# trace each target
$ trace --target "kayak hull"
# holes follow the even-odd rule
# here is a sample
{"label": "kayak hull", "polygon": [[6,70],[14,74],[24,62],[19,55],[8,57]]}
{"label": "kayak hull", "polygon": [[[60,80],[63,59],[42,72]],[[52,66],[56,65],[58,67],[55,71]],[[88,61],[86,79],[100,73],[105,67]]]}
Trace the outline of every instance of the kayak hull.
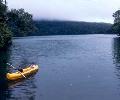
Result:
{"label": "kayak hull", "polygon": [[14,73],[7,73],[6,76],[8,80],[13,81],[20,79],[26,78],[26,77],[31,75],[32,74],[36,73],[37,72],[39,68],[38,65],[33,65],[31,66],[30,66],[26,68],[23,69],[23,72],[20,72],[18,71]]}

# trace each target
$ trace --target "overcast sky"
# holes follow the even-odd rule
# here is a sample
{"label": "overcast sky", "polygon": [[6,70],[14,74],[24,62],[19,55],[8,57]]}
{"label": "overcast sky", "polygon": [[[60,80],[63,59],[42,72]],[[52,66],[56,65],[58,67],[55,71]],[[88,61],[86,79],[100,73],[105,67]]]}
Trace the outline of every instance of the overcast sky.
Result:
{"label": "overcast sky", "polygon": [[120,9],[120,0],[7,0],[9,8],[23,8],[30,13],[33,14],[34,19],[41,19],[58,20],[67,20],[80,21],[97,22],[105,22],[112,23],[113,21],[112,15],[116,10]]}

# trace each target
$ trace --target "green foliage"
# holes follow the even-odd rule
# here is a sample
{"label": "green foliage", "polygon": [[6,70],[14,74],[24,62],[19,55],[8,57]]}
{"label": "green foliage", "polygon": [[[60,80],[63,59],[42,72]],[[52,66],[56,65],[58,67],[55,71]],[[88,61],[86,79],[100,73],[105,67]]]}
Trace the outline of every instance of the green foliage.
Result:
{"label": "green foliage", "polygon": [[0,24],[0,48],[5,47],[7,47],[11,42],[12,35],[10,30],[8,29],[7,25],[3,24]]}
{"label": "green foliage", "polygon": [[115,34],[120,35],[120,23],[114,23],[112,27],[112,30]]}
{"label": "green foliage", "polygon": [[0,23],[4,23],[5,22],[7,18],[6,19],[7,10],[7,6],[0,1]]}
{"label": "green foliage", "polygon": [[112,27],[112,31],[116,34],[120,35],[120,10],[117,10],[114,14],[113,12],[114,22],[114,23]]}
{"label": "green foliage", "polygon": [[33,31],[33,29],[35,29],[32,18],[32,15],[27,12],[24,11],[24,9],[17,9],[19,10],[13,9],[9,11],[7,6],[6,4],[6,0],[4,1],[5,0],[0,0],[0,49],[3,48],[7,47],[10,43],[11,44],[12,35],[13,36],[26,36],[27,34],[28,33]]}
{"label": "green foliage", "polygon": [[24,11],[24,9],[20,9],[16,10],[17,9],[11,9],[13,10],[9,11],[7,15],[9,19],[8,20],[8,24],[12,31],[13,31],[15,37],[16,36],[25,36],[29,33],[33,31],[35,27],[34,26],[33,22],[32,15],[27,12]]}
{"label": "green foliage", "polygon": [[115,23],[120,23],[120,10],[117,10],[114,14],[113,12],[114,22]]}
{"label": "green foliage", "polygon": [[12,35],[6,23],[7,21],[7,6],[5,4],[4,5],[2,1],[0,1],[0,49],[7,47],[11,42],[11,39]]}

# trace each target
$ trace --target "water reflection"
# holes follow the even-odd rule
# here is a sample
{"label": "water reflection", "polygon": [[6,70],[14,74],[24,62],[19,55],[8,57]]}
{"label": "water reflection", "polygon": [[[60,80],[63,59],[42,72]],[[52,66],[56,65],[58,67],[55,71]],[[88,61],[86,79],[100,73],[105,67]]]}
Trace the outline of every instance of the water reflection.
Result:
{"label": "water reflection", "polygon": [[33,76],[31,77],[30,77],[27,79],[19,80],[15,82],[9,83],[9,87],[11,91],[11,96],[8,98],[11,100],[35,100],[36,92],[36,88],[37,88],[35,84],[34,85],[34,81],[35,81]]}
{"label": "water reflection", "polygon": [[113,43],[113,60],[117,70],[116,75],[117,73],[118,78],[120,78],[120,37],[116,37],[118,38],[114,38]]}
{"label": "water reflection", "polygon": [[0,100],[5,100],[10,97],[11,93],[10,95],[10,90],[8,88],[8,84],[6,83],[8,83],[6,79],[6,72],[8,71],[6,63],[8,62],[10,56],[9,53],[10,53],[9,50],[4,50],[6,51],[0,51]]}

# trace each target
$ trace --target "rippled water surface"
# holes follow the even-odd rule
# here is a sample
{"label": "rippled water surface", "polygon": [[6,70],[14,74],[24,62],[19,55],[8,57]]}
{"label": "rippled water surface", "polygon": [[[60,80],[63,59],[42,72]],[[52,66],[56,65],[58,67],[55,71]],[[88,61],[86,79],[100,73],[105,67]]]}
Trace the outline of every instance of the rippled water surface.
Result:
{"label": "rippled water surface", "polygon": [[[12,46],[8,52],[1,52],[0,57],[0,72],[1,76],[0,83],[0,100],[120,100],[120,38],[113,35],[80,35],[74,36],[50,36],[32,37],[14,38]],[[14,82],[6,82],[5,75],[7,71],[12,71],[12,69],[7,66],[5,62],[12,63],[15,67],[21,66],[23,67],[33,62],[40,66],[40,70],[34,75],[26,79],[20,81]]]}

